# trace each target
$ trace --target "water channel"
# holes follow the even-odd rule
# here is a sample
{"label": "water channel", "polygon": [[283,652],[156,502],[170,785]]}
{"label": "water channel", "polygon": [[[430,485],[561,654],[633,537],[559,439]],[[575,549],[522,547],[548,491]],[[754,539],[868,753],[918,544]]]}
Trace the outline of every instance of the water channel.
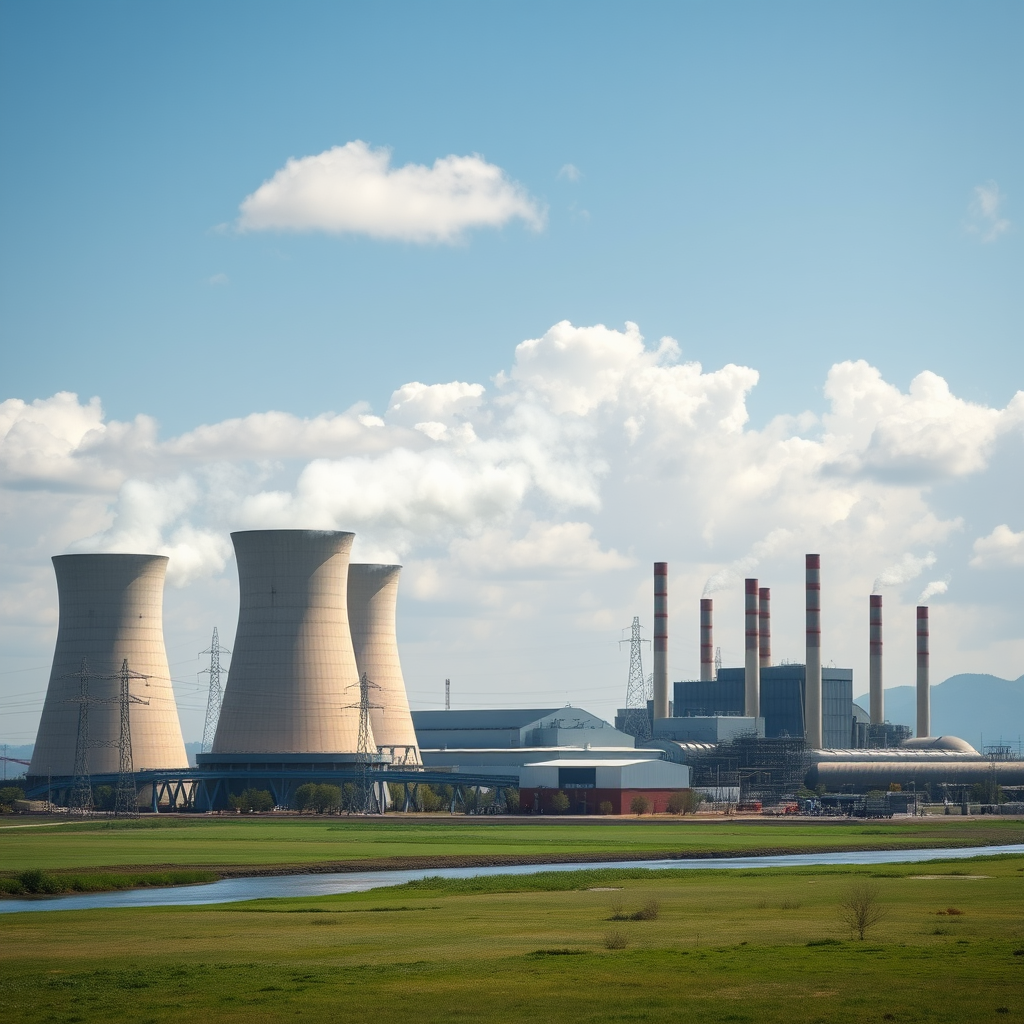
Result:
{"label": "water channel", "polygon": [[198,885],[22,899],[0,899],[0,913],[139,907],[201,905],[271,898],[321,896],[391,887],[427,877],[455,878],[611,868],[641,868],[651,870],[761,869],[769,867],[848,865],[874,865],[960,859],[1007,853],[1024,855],[1024,844],[972,848],[831,852],[773,856],[568,863],[378,871],[252,877],[229,879]]}

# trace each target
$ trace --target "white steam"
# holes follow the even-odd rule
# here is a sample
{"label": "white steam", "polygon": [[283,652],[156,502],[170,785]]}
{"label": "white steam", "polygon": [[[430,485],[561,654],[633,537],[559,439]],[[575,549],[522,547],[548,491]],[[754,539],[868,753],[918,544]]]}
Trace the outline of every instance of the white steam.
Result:
{"label": "white steam", "polygon": [[927,554],[919,557],[908,553],[897,563],[884,570],[874,581],[872,594],[880,594],[881,588],[902,585],[918,577],[926,568],[930,568],[938,560],[932,551]]}
{"label": "white steam", "polygon": [[917,600],[917,604],[922,604],[934,596],[944,594],[948,591],[949,577],[945,579],[933,581],[928,584],[921,593]]}

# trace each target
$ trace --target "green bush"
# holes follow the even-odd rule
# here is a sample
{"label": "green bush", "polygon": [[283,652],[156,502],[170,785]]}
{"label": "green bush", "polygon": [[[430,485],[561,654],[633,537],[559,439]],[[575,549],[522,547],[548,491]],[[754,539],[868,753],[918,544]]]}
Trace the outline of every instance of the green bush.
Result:
{"label": "green bush", "polygon": [[570,805],[570,801],[567,795],[563,792],[559,790],[551,796],[549,803],[550,810],[557,814],[563,814],[569,811]]}
{"label": "green bush", "polygon": [[641,816],[649,812],[651,806],[649,801],[643,794],[637,794],[632,799],[630,805],[631,812],[637,816]]}
{"label": "green bush", "polygon": [[263,812],[273,810],[275,803],[273,797],[270,792],[253,788],[247,788],[239,796],[229,795],[229,805],[233,808],[239,810],[243,813]]}
{"label": "green bush", "polygon": [[5,786],[0,789],[0,811],[11,811],[16,800],[24,799],[24,792],[20,787],[10,786]]}
{"label": "green bush", "polygon": [[599,814],[604,815],[611,815],[613,812],[613,807],[610,801],[604,800],[606,801],[601,801],[598,808]]}
{"label": "green bush", "polygon": [[[343,795],[341,786],[319,783],[307,783],[297,788],[293,801],[294,805],[300,812],[307,811],[313,813],[336,813],[343,808]],[[352,809],[356,789],[350,782],[345,787],[345,808]]]}
{"label": "green bush", "polygon": [[671,795],[667,804],[667,812],[674,814],[695,813],[703,801],[703,795],[697,793],[691,789],[677,791]]}

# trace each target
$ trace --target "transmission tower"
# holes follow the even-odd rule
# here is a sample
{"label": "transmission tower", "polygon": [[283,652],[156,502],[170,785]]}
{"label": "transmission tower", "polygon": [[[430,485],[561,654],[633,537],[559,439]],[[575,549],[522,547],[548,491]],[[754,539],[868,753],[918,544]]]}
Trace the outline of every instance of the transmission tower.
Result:
{"label": "transmission tower", "polygon": [[209,674],[209,689],[207,710],[202,743],[201,752],[205,753],[210,752],[215,735],[222,703],[222,690],[220,678],[221,671],[220,658],[221,653],[230,654],[230,650],[220,647],[218,629],[214,626],[211,647],[199,654],[210,654],[210,665],[208,669],[201,670],[199,674]]}
{"label": "transmission tower", "polygon": [[[630,641],[630,660],[624,725],[622,730],[640,742],[651,739],[651,729],[647,706],[647,687],[642,668],[642,644],[650,642],[642,639],[639,616],[633,618]],[[624,640],[619,643],[628,642]]]}
{"label": "transmission tower", "polygon": [[89,679],[91,675],[86,658],[83,658],[78,676],[80,683],[79,696],[68,699],[79,704],[79,716],[72,787],[68,803],[70,815],[88,815],[93,809],[92,789],[88,763],[89,731],[88,711],[90,702],[89,691]]}
{"label": "transmission tower", "polygon": [[[89,769],[88,752],[90,748],[116,747],[120,753],[114,812],[114,817],[138,817],[137,792],[134,776],[130,727],[130,704],[149,704],[148,698],[136,697],[130,693],[130,679],[148,679],[149,677],[129,670],[127,659],[123,659],[121,671],[114,676],[93,674],[88,668],[87,661],[84,657],[77,677],[80,682],[79,695],[68,700],[79,704],[79,722],[72,789],[69,801],[69,813],[87,815],[93,810],[91,777]],[[89,734],[89,705],[103,705],[117,702],[119,706],[120,727],[118,740],[94,741]],[[113,700],[93,697],[89,693],[90,678],[110,680],[117,679],[120,683],[119,696]]]}
{"label": "transmission tower", "polygon": [[365,671],[361,676],[358,684],[359,690],[359,703],[348,707],[359,710],[359,724],[357,742],[356,759],[360,769],[360,793],[358,810],[365,814],[373,813],[377,810],[370,780],[370,770],[376,750],[371,748],[370,735],[370,709],[382,709],[383,705],[370,702],[371,690],[379,690],[380,686],[369,680]]}
{"label": "transmission tower", "polygon": [[717,647],[716,650],[714,663],[715,667],[715,679],[717,680],[719,676],[722,665],[721,647]]}

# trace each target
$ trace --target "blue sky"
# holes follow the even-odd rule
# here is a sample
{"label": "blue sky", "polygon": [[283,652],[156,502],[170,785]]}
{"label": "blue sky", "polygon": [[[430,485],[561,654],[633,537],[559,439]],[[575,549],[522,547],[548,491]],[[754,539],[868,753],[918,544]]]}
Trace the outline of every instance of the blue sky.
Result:
{"label": "blue sky", "polygon": [[[751,409],[763,418],[779,399],[814,407],[825,371],[838,358],[865,357],[902,386],[924,365],[954,381],[964,397],[1003,402],[1021,378],[1021,247],[1017,233],[986,247],[964,230],[973,187],[991,180],[1003,189],[1010,218],[1021,197],[1020,43],[1024,14],[1018,4],[677,4],[621,5],[7,4],[3,6],[2,97],[2,377],[9,393],[38,398],[61,388],[101,397],[115,417],[150,412],[168,432],[261,407],[307,413],[387,400],[398,364],[408,379],[486,379],[504,366],[511,346],[562,319],[619,326],[635,319],[650,338],[670,334],[706,366],[742,361],[762,371]],[[216,226],[234,221],[240,202],[286,162],[355,139],[393,148],[395,165],[479,152],[550,208],[547,230],[476,231],[462,247],[396,244],[364,238],[217,233]],[[565,163],[580,168],[578,183],[557,176]]]}
{"label": "blue sky", "polygon": [[[802,552],[820,549],[833,586],[834,660],[866,669],[866,592],[887,565],[919,566],[894,600],[894,646],[924,582],[946,582],[948,644],[936,654],[936,678],[973,668],[1016,677],[1024,668],[1020,573],[1024,565],[1022,270],[1024,8],[1018,3],[324,4],[318,3],[0,4],[0,386],[0,556],[0,696],[43,691],[56,621],[50,555],[67,550],[159,550],[173,553],[166,632],[187,673],[215,623],[228,643],[235,611],[230,529],[280,525],[357,529],[364,557],[404,561],[403,654],[414,704],[462,665],[465,700],[535,704],[553,694],[610,715],[624,693],[627,660],[614,643],[634,614],[649,615],[650,560],[673,562],[674,679],[696,670],[695,601],[709,575],[755,571],[779,590],[777,637],[798,657]],[[499,172],[512,213],[440,241],[244,226],[239,208],[287,166],[357,142],[390,150],[390,170],[477,154],[476,170]],[[31,707],[5,734],[27,742],[35,732]],[[736,587],[720,593],[722,623],[740,609]],[[202,728],[181,682],[187,740]],[[741,639],[722,626],[726,664]],[[404,393],[410,381],[446,387]]]}

